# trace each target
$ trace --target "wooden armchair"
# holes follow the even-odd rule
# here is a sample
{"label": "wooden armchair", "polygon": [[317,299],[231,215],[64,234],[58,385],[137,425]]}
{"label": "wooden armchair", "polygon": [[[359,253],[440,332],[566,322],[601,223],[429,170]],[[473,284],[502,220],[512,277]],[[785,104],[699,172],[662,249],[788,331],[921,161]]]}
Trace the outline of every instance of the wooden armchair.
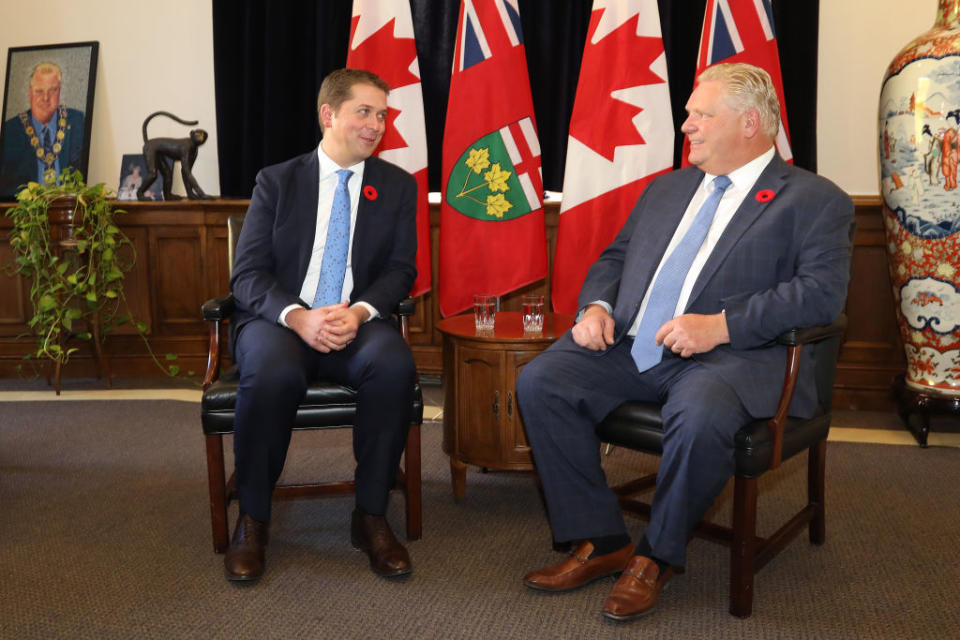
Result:
{"label": "wooden armchair", "polygon": [[[236,304],[231,294],[207,301],[202,307],[203,315],[209,326],[209,342],[208,365],[204,380],[201,407],[201,420],[206,443],[207,465],[214,552],[224,553],[228,546],[227,511],[230,501],[236,498],[234,474],[226,481],[222,436],[233,433],[234,411],[239,378],[235,365],[221,372],[223,324],[234,311]],[[357,406],[356,391],[348,387],[321,379],[310,384],[296,414],[294,430],[344,428],[352,428]],[[413,540],[421,538],[422,526],[420,438],[423,409],[422,391],[418,382],[411,391],[411,421],[402,468],[398,470],[396,487],[404,493],[405,501],[407,538]],[[273,498],[280,498],[353,493],[354,481],[348,480],[291,485],[277,485]],[[232,268],[234,251],[243,217],[233,216],[228,219],[228,259]],[[404,338],[408,337],[408,318],[414,311],[414,300],[406,299],[398,306],[397,313]]]}
{"label": "wooden armchair", "polygon": [[[829,326],[788,331],[778,337],[778,343],[788,346],[783,390],[775,417],[751,422],[738,431],[735,437],[736,464],[732,527],[728,528],[704,521],[697,527],[696,534],[731,546],[730,612],[737,617],[748,617],[752,611],[754,575],[807,526],[811,543],[819,545],[825,542],[825,517],[824,494],[826,440],[830,426],[832,389],[840,343],[846,327],[846,317],[842,316]],[[763,473],[777,469],[781,462],[803,451],[809,451],[807,504],[775,532],[765,538],[756,534],[756,518],[758,497],[757,480]],[[624,403],[610,414],[596,430],[602,442],[655,455],[661,455],[663,434],[659,405],[650,403]],[[816,349],[815,376],[819,407],[813,417],[806,419],[788,417],[787,413],[798,377],[801,351],[804,347]],[[633,496],[656,486],[656,473],[614,487],[623,509],[649,519],[650,505]]]}

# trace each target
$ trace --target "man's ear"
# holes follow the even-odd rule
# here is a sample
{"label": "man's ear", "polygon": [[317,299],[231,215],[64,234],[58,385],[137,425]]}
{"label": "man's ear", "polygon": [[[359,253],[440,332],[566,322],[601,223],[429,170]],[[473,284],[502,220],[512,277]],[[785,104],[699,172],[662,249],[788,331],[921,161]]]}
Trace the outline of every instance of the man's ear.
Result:
{"label": "man's ear", "polygon": [[761,128],[760,121],[760,115],[758,109],[752,108],[743,113],[743,120],[745,135],[749,138],[754,137]]}
{"label": "man's ear", "polygon": [[324,129],[330,128],[332,125],[332,119],[334,115],[334,111],[330,105],[325,103],[320,108],[320,118],[323,125]]}

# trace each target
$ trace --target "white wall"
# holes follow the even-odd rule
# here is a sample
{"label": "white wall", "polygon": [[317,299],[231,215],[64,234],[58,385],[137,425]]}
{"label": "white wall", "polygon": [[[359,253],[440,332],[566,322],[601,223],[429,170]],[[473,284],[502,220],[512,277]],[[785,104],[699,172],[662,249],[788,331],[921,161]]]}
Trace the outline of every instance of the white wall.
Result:
{"label": "white wall", "polygon": [[[115,191],[118,185],[122,155],[142,153],[141,125],[146,116],[157,110],[169,111],[187,120],[198,120],[196,127],[206,129],[211,138],[200,148],[193,175],[208,194],[219,194],[212,32],[212,9],[209,1],[189,0],[166,0],[156,3],[121,0],[44,0],[41,19],[23,3],[4,0],[0,4],[0,78],[5,78],[8,48],[85,41],[100,41],[96,80],[88,175],[88,183],[104,182]],[[150,136],[186,137],[189,128],[158,116],[151,121],[148,131]],[[174,192],[184,193],[178,177],[174,184]]]}
{"label": "white wall", "polygon": [[878,173],[877,110],[881,83],[887,67],[894,56],[914,38],[934,25],[938,0],[820,0],[820,17],[817,140],[818,146],[818,172],[832,180],[852,195],[875,195],[879,193]]}
{"label": "white wall", "polygon": [[[14,0],[0,2],[0,77],[5,77],[7,47],[96,40],[100,45],[88,181],[103,182],[116,189],[122,154],[141,152],[141,122],[151,112],[166,109],[186,119],[196,119],[212,136],[201,149],[193,172],[206,192],[219,193],[213,74],[212,11],[209,0],[166,0],[160,4],[111,0],[80,2],[76,0],[46,0],[42,20]],[[915,36],[933,26],[938,0],[820,0],[818,111],[818,170],[853,195],[877,195],[876,111],[882,77],[892,57]],[[187,128],[156,117],[150,126],[150,135],[184,136]]]}

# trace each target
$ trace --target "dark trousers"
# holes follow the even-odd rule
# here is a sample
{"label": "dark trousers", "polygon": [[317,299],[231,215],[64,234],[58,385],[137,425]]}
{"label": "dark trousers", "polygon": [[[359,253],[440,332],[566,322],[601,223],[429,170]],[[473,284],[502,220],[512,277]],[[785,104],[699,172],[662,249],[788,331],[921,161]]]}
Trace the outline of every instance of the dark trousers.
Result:
{"label": "dark trousers", "polygon": [[734,471],[734,434],[750,419],[734,390],[696,361],[667,354],[660,364],[640,374],[630,355],[630,339],[599,353],[576,346],[569,332],[522,370],[517,387],[519,404],[544,494],[555,541],[566,541],[626,533],[626,528],[616,496],[609,488],[601,464],[596,425],[612,410],[627,400],[663,402],[664,449],[659,468],[650,522],[646,534],[655,556],[674,565],[684,565],[687,536],[725,486]]}
{"label": "dark trousers", "polygon": [[358,404],[353,436],[357,506],[369,513],[379,515],[385,513],[390,488],[395,480],[410,423],[411,398],[416,372],[411,352],[399,331],[387,320],[373,320],[360,326],[356,338],[343,350],[324,354],[309,348],[293,330],[257,318],[244,326],[237,337],[235,352],[240,376],[235,415],[234,449],[240,510],[257,520],[269,521],[272,491],[283,469],[297,407],[304,396],[309,380],[322,377],[354,388],[358,394]]}

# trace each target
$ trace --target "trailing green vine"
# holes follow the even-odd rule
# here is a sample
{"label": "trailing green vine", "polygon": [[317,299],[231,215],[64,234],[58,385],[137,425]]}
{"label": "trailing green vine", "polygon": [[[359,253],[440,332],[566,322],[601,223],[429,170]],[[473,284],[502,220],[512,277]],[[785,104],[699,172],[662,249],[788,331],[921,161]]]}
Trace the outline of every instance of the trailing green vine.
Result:
{"label": "trailing green vine", "polygon": [[[136,261],[135,247],[114,222],[114,215],[126,212],[112,209],[107,199],[110,194],[103,183],[87,187],[80,171],[68,170],[61,174],[58,184],[45,186],[32,181],[16,194],[17,205],[5,213],[14,222],[9,242],[14,252],[13,271],[30,280],[33,315],[28,324],[36,338],[36,349],[24,359],[48,360],[62,367],[78,348],[65,346],[69,337],[94,340],[94,327],[99,327],[99,338],[101,342],[119,326],[129,322],[144,341],[153,360],[168,375],[175,376],[180,372],[176,364],[162,365],[152,350],[146,337],[147,325],[131,317],[123,288],[124,276]],[[48,212],[52,204],[65,198],[73,204],[72,224],[66,226],[68,236],[53,244]],[[168,354],[166,360],[176,360],[176,355]]]}

